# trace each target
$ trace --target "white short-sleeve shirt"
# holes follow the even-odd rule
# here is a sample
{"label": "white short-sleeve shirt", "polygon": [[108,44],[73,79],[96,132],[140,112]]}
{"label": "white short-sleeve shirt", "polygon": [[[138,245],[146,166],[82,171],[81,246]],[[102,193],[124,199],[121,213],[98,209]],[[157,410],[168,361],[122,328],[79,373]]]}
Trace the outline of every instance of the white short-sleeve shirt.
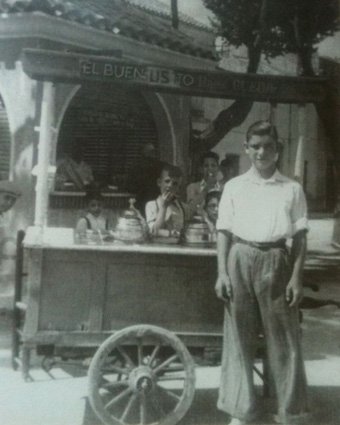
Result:
{"label": "white short-sleeve shirt", "polygon": [[243,239],[256,242],[274,242],[283,238],[290,238],[299,231],[304,229],[308,230],[306,199],[302,188],[299,183],[284,176],[277,170],[270,179],[264,179],[259,176],[256,170],[252,167],[248,172],[229,181],[225,184],[219,207],[219,212],[216,226],[217,230],[226,230]]}
{"label": "white short-sleeve shirt", "polygon": [[[164,229],[181,231],[184,228],[185,222],[188,216],[188,208],[186,204],[177,200],[176,201],[168,205],[166,209],[165,218]],[[159,202],[157,198],[156,200],[147,202],[145,211],[146,215],[146,219],[149,229],[152,230],[160,209]]]}

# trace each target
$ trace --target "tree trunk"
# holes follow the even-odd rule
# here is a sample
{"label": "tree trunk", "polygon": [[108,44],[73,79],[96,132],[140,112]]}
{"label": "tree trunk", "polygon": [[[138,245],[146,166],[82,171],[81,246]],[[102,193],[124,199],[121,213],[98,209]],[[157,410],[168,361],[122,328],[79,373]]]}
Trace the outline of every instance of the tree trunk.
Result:
{"label": "tree trunk", "polygon": [[316,76],[312,65],[312,61],[313,49],[310,47],[300,47],[298,51],[298,57],[299,57],[302,70],[301,76],[308,77]]}
{"label": "tree trunk", "polygon": [[[319,102],[314,105],[323,128],[326,140],[328,150],[333,159],[334,167],[334,180],[336,193],[334,195],[334,202],[340,195],[340,132],[339,118],[337,115],[336,101],[335,101],[331,86],[326,86],[326,96],[323,102]],[[302,69],[302,74],[305,76],[316,76],[312,65],[312,58],[311,49],[307,53],[307,49],[299,49],[299,53]]]}
{"label": "tree trunk", "polygon": [[[253,101],[245,99],[236,99],[233,104],[226,109],[221,111],[209,127],[203,132],[200,135],[194,143],[195,150],[201,152],[205,150],[209,150],[216,146],[224,136],[228,134],[232,129],[242,124],[248,115],[253,105]],[[268,8],[268,0],[263,0],[261,6],[258,22],[258,30],[252,45],[248,46],[248,60],[247,73],[256,73],[260,62],[262,50],[262,42],[266,24],[266,19]]]}
{"label": "tree trunk", "polygon": [[[237,99],[226,109],[222,110],[217,116],[210,126],[203,132],[202,132],[194,143],[195,147],[195,150],[201,152],[205,150],[209,150],[216,146],[222,138],[234,128],[242,124],[251,110],[253,103],[253,101],[246,99]],[[261,56],[261,49],[259,47],[251,49],[248,49],[248,54],[249,60],[247,69],[247,73],[256,73],[258,68]]]}
{"label": "tree trunk", "polygon": [[[337,199],[340,198],[340,134],[339,117],[336,112],[336,105],[329,90],[325,99],[322,103],[316,103],[315,106],[317,113],[323,128],[329,153],[331,154],[333,160],[334,168],[334,181],[335,185],[334,204],[336,204]],[[340,210],[340,205],[336,207]]]}

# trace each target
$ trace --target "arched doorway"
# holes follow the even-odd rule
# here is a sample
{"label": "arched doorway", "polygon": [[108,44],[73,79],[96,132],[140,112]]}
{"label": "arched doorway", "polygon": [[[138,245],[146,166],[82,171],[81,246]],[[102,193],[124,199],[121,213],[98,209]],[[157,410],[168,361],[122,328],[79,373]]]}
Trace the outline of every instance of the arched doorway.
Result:
{"label": "arched doorway", "polygon": [[9,124],[6,109],[2,98],[0,95],[0,156],[0,180],[4,180],[9,178],[10,170],[10,164],[11,140]]}
{"label": "arched doorway", "polygon": [[79,90],[71,102],[65,114],[60,127],[57,149],[57,161],[65,154],[71,155],[76,150],[82,150],[83,158],[92,168],[95,179],[104,185],[111,184],[117,186],[119,190],[124,189],[127,177],[131,171],[132,165],[137,161],[141,154],[143,145],[147,142],[153,143],[158,151],[158,135],[151,109],[139,91],[113,86],[98,85],[83,87]]}

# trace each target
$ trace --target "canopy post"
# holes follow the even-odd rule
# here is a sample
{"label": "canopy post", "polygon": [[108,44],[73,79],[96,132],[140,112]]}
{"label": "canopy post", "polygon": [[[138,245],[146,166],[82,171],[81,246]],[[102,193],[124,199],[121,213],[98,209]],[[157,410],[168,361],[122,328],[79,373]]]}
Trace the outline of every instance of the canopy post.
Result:
{"label": "canopy post", "polygon": [[277,103],[271,102],[270,103],[269,116],[269,120],[272,125],[276,125],[277,123],[277,112],[278,114],[277,107]]}
{"label": "canopy post", "polygon": [[36,195],[35,208],[35,214],[34,225],[43,228],[47,223],[48,199],[49,188],[48,187],[48,173],[53,130],[52,125],[54,113],[55,88],[53,83],[49,82],[43,82],[43,88],[41,114],[39,132],[38,157],[37,170]]}
{"label": "canopy post", "polygon": [[294,170],[294,178],[301,183],[305,182],[304,181],[305,156],[306,131],[306,108],[304,104],[298,104],[298,138],[296,154]]}

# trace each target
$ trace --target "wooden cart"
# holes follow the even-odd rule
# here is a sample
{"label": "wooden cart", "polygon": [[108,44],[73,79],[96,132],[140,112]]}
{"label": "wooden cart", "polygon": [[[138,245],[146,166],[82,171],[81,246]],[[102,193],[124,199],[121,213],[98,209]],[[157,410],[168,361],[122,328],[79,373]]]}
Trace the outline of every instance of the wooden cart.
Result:
{"label": "wooden cart", "polygon": [[[126,245],[121,243],[81,244],[74,243],[72,229],[47,228],[41,238],[38,228],[29,228],[24,241],[22,231],[18,238],[18,261],[13,340],[13,364],[15,368],[20,361],[25,380],[29,380],[30,351],[34,349],[45,358],[42,364],[46,371],[57,361],[86,361],[90,359],[88,392],[91,405],[102,422],[109,425],[145,424],[174,425],[185,415],[193,400],[195,389],[195,366],[212,359],[216,353],[219,361],[222,338],[223,305],[216,297],[214,290],[216,275],[216,251],[212,248],[197,248],[175,245],[158,245],[154,244]],[[339,257],[310,253],[305,270],[305,284],[315,290],[327,272],[339,273]],[[23,246],[27,267],[27,304],[22,303]],[[339,304],[332,300],[317,300],[306,297],[304,301],[306,309],[328,304]],[[263,372],[255,369],[264,381],[264,389],[268,394],[268,365],[263,361]],[[23,315],[25,317],[23,329],[19,328]],[[260,342],[259,353],[265,361],[262,350]]]}
{"label": "wooden cart", "polygon": [[[46,356],[45,367],[56,358],[63,359],[84,359],[93,356],[89,369],[89,398],[94,411],[105,424],[153,423],[162,424],[175,424],[182,418],[190,406],[193,399],[195,388],[195,363],[200,362],[212,347],[221,347],[223,315],[223,304],[215,297],[214,286],[216,275],[216,254],[214,249],[147,244],[141,245],[127,245],[115,243],[96,245],[82,245],[73,243],[72,229],[46,229],[42,240],[37,244],[36,228],[29,228],[24,241],[25,259],[28,265],[28,300],[23,329],[20,339],[22,367],[25,379],[29,379],[29,356],[32,349]],[[19,355],[18,343],[14,350],[14,357]]]}

